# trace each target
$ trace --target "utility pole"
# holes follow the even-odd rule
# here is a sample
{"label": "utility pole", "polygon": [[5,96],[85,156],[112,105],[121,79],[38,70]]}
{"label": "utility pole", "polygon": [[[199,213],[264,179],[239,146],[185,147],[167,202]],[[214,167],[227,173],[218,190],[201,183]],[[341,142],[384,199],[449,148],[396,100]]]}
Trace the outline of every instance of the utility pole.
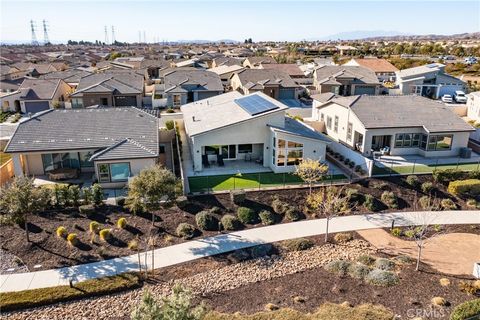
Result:
{"label": "utility pole", "polygon": [[139,39],[138,37],[138,42],[139,44],[142,43],[141,35],[141,31],[138,31],[138,35]]}
{"label": "utility pole", "polygon": [[104,41],[106,45],[109,43],[108,33],[107,26],[104,27],[105,37]]}
{"label": "utility pole", "polygon": [[44,45],[46,45],[50,43],[48,33],[48,28],[47,21],[45,20],[43,20],[43,24],[44,38]]}
{"label": "utility pole", "polygon": [[114,26],[111,26],[112,40],[112,44],[115,44],[116,41],[115,36],[115,31]]}
{"label": "utility pole", "polygon": [[36,28],[35,23],[33,20],[30,20],[31,36],[31,44],[35,46],[39,44],[38,43],[35,32]]}
{"label": "utility pole", "polygon": [[146,37],[146,33],[144,29],[143,34],[144,43],[147,43]]}

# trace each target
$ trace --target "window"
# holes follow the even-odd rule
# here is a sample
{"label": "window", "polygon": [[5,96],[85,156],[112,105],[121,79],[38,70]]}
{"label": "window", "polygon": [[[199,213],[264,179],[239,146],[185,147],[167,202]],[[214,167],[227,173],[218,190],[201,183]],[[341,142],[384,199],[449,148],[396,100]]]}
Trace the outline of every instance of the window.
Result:
{"label": "window", "polygon": [[404,134],[403,148],[404,147],[411,147],[412,139],[412,134]]}
{"label": "window", "polygon": [[165,152],[165,146],[163,145],[159,145],[159,152],[160,154],[164,154]]}
{"label": "window", "polygon": [[430,151],[439,151],[450,150],[451,148],[453,137],[452,135],[432,135],[428,137],[428,141],[427,150]]}
{"label": "window", "polygon": [[288,141],[288,148],[303,148],[303,144],[301,143],[294,142],[290,141]]}
{"label": "window", "polygon": [[348,123],[347,128],[347,134],[346,139],[347,137],[347,141],[351,141],[352,139],[353,124],[352,123]]}
{"label": "window", "polygon": [[284,148],[286,147],[286,143],[285,140],[281,139],[279,139],[278,142],[278,148]]}
{"label": "window", "polygon": [[92,151],[88,152],[79,152],[79,157],[80,167],[93,167],[93,165],[94,165],[92,161],[89,161],[90,157],[94,154],[93,153]]}
{"label": "window", "polygon": [[412,147],[419,147],[421,138],[421,134],[413,134],[412,145]]}
{"label": "window", "polygon": [[285,166],[286,162],[285,164],[285,149],[279,149],[278,152],[277,166]]}
{"label": "window", "polygon": [[303,150],[294,150],[290,151],[289,149],[288,153],[287,162],[287,166],[297,165],[302,161],[303,157]]}
{"label": "window", "polygon": [[219,150],[221,148],[218,146],[205,146],[205,154],[208,155],[217,155],[219,154]]}
{"label": "window", "polygon": [[221,147],[221,153],[224,159],[235,159],[236,157],[236,145],[224,145],[222,146]]}
{"label": "window", "polygon": [[108,164],[99,164],[98,167],[98,172],[99,182],[110,182],[110,173]]}
{"label": "window", "polygon": [[427,151],[428,150],[435,150],[437,140],[437,136],[429,136],[428,141]]}
{"label": "window", "polygon": [[327,116],[327,128],[330,129],[332,128],[332,118],[329,116]]}
{"label": "window", "polygon": [[253,151],[253,145],[251,144],[239,144],[238,147],[238,153],[252,153]]}
{"label": "window", "polygon": [[396,134],[395,137],[395,147],[403,147],[403,141],[404,135],[402,134]]}
{"label": "window", "polygon": [[426,150],[427,144],[427,135],[422,135],[422,138],[420,148],[424,150]]}
{"label": "window", "polygon": [[98,174],[99,182],[122,182],[127,181],[130,174],[130,164],[127,162],[123,163],[104,163],[98,164]]}
{"label": "window", "polygon": [[44,171],[45,172],[61,168],[80,168],[79,154],[75,152],[76,153],[62,153],[42,154],[42,160]]}
{"label": "window", "polygon": [[424,135],[417,133],[403,133],[401,134],[396,134],[395,137],[395,147],[398,148],[406,148],[415,147],[425,149],[427,144],[426,139],[426,135]]}
{"label": "window", "polygon": [[338,133],[338,128],[339,120],[338,116],[335,116],[334,125],[334,132]]}
{"label": "window", "polygon": [[173,95],[173,105],[176,106],[180,106],[181,104],[181,95]]}
{"label": "window", "polygon": [[276,166],[289,166],[298,165],[302,161],[303,157],[303,144],[298,142],[290,141],[279,139],[278,142],[278,147],[273,149],[273,162],[275,165],[275,156],[277,153],[277,157]]}

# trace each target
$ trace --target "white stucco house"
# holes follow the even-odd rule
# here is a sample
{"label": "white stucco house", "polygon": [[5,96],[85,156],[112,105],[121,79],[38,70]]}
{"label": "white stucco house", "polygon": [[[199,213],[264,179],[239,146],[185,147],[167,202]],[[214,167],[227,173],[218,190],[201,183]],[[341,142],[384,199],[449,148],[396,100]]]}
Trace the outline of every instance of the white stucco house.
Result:
{"label": "white stucco house", "polygon": [[365,156],[373,156],[374,151],[384,151],[391,155],[419,155],[427,157],[458,156],[461,149],[467,147],[469,135],[475,129],[464,121],[448,107],[441,103],[422,97],[414,95],[402,96],[371,96],[363,95],[359,96],[341,97],[327,93],[313,96],[312,116],[313,120],[324,122],[326,133],[335,140],[361,153]]}
{"label": "white stucco house", "polygon": [[181,107],[184,119],[184,124],[192,157],[194,172],[200,172],[206,167],[217,166],[222,167],[226,162],[233,161],[248,162],[252,167],[262,166],[276,173],[293,171],[296,164],[306,158],[325,161],[326,146],[330,141],[327,137],[304,124],[286,116],[287,106],[261,92],[257,92],[244,96],[236,91],[188,104]]}

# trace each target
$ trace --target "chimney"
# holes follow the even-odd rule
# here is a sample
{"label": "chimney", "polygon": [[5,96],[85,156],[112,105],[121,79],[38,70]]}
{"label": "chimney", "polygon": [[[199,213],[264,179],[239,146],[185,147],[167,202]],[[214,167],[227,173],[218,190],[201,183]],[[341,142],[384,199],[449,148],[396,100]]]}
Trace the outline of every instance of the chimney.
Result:
{"label": "chimney", "polygon": [[196,121],[195,116],[192,116],[192,121],[195,122]]}

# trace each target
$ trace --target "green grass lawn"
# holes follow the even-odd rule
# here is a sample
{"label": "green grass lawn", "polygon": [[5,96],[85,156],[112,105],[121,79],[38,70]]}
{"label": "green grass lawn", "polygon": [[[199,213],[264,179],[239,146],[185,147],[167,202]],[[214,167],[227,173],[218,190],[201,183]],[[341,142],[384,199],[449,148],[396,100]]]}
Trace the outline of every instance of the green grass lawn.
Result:
{"label": "green grass lawn", "polygon": [[444,164],[434,165],[436,164],[428,165],[422,165],[418,164],[414,166],[402,166],[384,167],[380,167],[375,164],[373,171],[373,175],[404,174],[432,173],[436,169],[440,170],[451,169],[456,169],[464,171],[472,171],[476,170],[480,168],[478,161],[473,163],[461,163],[457,165],[456,163],[452,164]]}
{"label": "green grass lawn", "polygon": [[[263,188],[275,186],[302,184],[303,182],[299,177],[292,174],[259,173],[258,173],[253,173],[249,174],[204,176],[198,177],[189,177],[190,192],[205,192],[209,190],[218,191],[238,189],[246,189]],[[337,174],[327,178],[326,181],[339,180],[346,178],[343,174]]]}
{"label": "green grass lawn", "polygon": [[10,154],[6,154],[0,151],[0,166],[4,164],[6,162],[11,158]]}

